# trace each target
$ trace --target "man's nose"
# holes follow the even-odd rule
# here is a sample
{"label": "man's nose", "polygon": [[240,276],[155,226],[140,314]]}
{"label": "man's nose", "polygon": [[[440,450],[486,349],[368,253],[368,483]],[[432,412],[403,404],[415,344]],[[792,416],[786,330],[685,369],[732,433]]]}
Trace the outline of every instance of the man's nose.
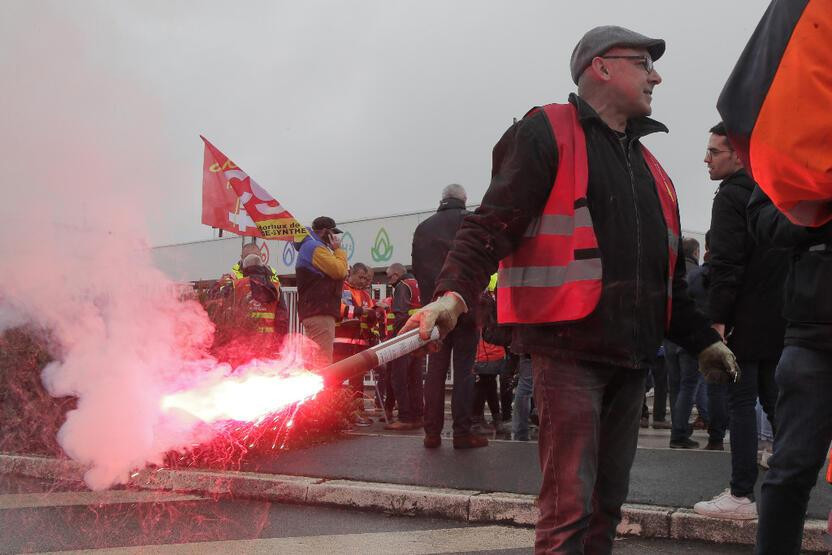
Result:
{"label": "man's nose", "polygon": [[648,81],[654,84],[654,86],[659,84],[662,82],[662,78],[656,69],[654,68],[652,72],[650,74],[648,78]]}

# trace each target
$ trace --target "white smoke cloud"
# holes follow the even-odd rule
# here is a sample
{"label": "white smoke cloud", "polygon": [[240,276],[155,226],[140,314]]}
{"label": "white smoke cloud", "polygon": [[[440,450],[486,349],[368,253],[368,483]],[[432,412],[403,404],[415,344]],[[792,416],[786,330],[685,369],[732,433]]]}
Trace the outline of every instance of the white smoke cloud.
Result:
{"label": "white smoke cloud", "polygon": [[[165,157],[159,115],[152,98],[145,96],[137,84],[98,70],[82,33],[65,20],[42,15],[35,21],[0,24],[0,33],[13,48],[0,48],[0,68],[4,76],[0,149],[4,161],[0,181],[4,197],[0,211],[0,329],[26,321],[50,332],[59,345],[58,360],[43,370],[42,381],[53,396],[74,395],[80,399],[59,433],[59,443],[71,458],[91,466],[85,481],[95,490],[126,480],[131,469],[159,460],[163,453],[192,440],[190,428],[178,426],[159,410],[159,398],[186,375],[213,361],[200,361],[214,328],[197,302],[180,300],[176,286],[152,265],[147,243],[147,230],[154,217],[153,207],[164,201],[155,169]],[[108,118],[80,118],[76,113],[107,113]]]}

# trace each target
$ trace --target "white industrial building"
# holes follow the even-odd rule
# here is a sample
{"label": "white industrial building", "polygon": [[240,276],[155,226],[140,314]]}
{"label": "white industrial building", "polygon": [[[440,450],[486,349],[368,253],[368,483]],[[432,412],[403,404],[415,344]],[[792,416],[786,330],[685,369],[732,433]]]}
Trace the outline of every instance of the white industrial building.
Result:
{"label": "white industrial building", "polygon": [[[350,264],[362,262],[371,267],[380,270],[395,262],[407,265],[411,264],[411,245],[413,233],[418,224],[436,212],[432,210],[374,218],[337,222],[343,232],[342,245],[347,252]],[[173,280],[183,282],[193,282],[205,280],[214,280],[228,271],[233,264],[239,260],[242,241],[250,242],[251,238],[232,235],[226,237],[194,242],[154,247],[152,251],[153,260],[160,269]],[[257,240],[265,263],[273,267],[280,276],[294,276],[294,267],[297,253],[289,241]],[[682,234],[699,239],[704,254],[704,233],[684,230]],[[476,205],[468,208],[475,209]]]}

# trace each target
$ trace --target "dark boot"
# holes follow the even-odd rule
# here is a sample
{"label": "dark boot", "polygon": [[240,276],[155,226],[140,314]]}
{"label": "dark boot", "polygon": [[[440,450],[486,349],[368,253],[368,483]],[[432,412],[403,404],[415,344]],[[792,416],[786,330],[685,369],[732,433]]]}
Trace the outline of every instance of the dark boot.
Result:
{"label": "dark boot", "polygon": [[488,445],[488,439],[482,436],[471,434],[453,438],[453,447],[456,449],[466,449],[484,447]]}

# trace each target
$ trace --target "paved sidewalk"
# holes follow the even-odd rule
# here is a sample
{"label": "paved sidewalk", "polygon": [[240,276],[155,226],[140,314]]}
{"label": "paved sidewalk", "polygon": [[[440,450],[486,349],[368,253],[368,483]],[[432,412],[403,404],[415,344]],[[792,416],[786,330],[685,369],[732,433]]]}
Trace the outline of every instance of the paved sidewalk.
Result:
{"label": "paved sidewalk", "polygon": [[[344,440],[281,454],[275,457],[248,460],[241,470],[246,471],[325,478],[494,492],[537,494],[541,483],[536,442],[492,441],[487,448],[468,450],[453,450],[450,440],[444,439],[440,449],[424,449],[420,435],[368,435],[353,433]],[[697,502],[717,494],[727,487],[730,474],[730,453],[696,450],[646,449],[639,447],[631,475],[628,503],[690,508]],[[832,507],[832,489],[821,475],[809,503],[809,518],[826,519]],[[758,492],[764,470],[757,485]]]}

